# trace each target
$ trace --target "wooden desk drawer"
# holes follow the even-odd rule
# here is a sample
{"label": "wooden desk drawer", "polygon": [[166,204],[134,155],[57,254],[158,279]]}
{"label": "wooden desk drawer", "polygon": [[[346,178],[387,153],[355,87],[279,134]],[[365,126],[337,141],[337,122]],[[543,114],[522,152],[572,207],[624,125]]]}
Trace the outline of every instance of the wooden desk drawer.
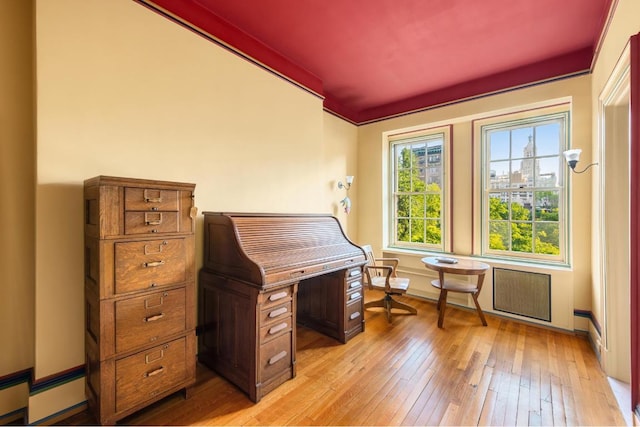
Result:
{"label": "wooden desk drawer", "polygon": [[182,338],[128,357],[115,362],[116,390],[116,412],[124,410],[151,399],[179,383],[186,380],[186,338]]}
{"label": "wooden desk drawer", "polygon": [[361,298],[358,302],[352,303],[347,305],[346,310],[346,318],[347,322],[346,329],[348,331],[358,326],[362,323],[363,307]]}
{"label": "wooden desk drawer", "polygon": [[292,325],[292,316],[288,316],[268,325],[260,327],[260,342],[261,344],[265,343],[274,338],[284,333],[290,333]]}
{"label": "wooden desk drawer", "polygon": [[356,268],[351,268],[347,270],[346,275],[346,280],[350,280],[358,278],[359,279],[362,275],[362,268],[360,267],[354,267]]}
{"label": "wooden desk drawer", "polygon": [[291,332],[279,337],[260,346],[260,358],[259,381],[264,382],[277,375],[287,369],[291,368],[293,359],[292,342],[292,336]]}
{"label": "wooden desk drawer", "polygon": [[360,278],[356,280],[348,281],[346,284],[346,292],[347,294],[355,292],[362,292],[363,287],[361,278]]}
{"label": "wooden desk drawer", "polygon": [[115,244],[115,293],[122,293],[140,290],[182,282],[186,280],[187,272],[185,245],[184,238],[169,239],[145,241],[119,242]]}
{"label": "wooden desk drawer", "polygon": [[125,235],[144,234],[175,233],[180,231],[178,221],[178,212],[125,212]]}
{"label": "wooden desk drawer", "polygon": [[284,304],[275,306],[271,306],[267,309],[261,311],[260,320],[260,325],[263,326],[267,324],[286,317],[290,317],[292,314],[292,305],[291,301],[288,301]]}
{"label": "wooden desk drawer", "polygon": [[155,342],[162,342],[164,337],[184,331],[186,327],[186,301],[185,288],[162,292],[156,292],[143,296],[117,301],[115,305],[115,352],[122,352],[132,350],[139,346]]}
{"label": "wooden desk drawer", "polygon": [[163,190],[151,188],[133,188],[125,187],[125,211],[178,211],[179,201],[179,192],[176,190]]}
{"label": "wooden desk drawer", "polygon": [[347,292],[346,303],[348,304],[359,300],[362,299],[362,290],[355,290],[348,293]]}
{"label": "wooden desk drawer", "polygon": [[267,307],[280,304],[286,301],[291,301],[293,291],[291,286],[287,286],[272,291],[266,292],[262,295],[261,294],[260,303],[263,309],[266,309]]}

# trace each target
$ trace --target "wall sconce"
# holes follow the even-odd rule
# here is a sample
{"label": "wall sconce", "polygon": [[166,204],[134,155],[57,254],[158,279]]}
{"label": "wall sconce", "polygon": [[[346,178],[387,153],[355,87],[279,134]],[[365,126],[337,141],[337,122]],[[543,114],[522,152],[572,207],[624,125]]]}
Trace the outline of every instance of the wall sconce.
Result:
{"label": "wall sconce", "polygon": [[346,184],[343,184],[341,180],[338,183],[338,188],[341,189],[345,189],[347,193],[347,194],[344,199],[343,198],[340,202],[342,205],[346,214],[349,214],[351,209],[351,201],[348,195],[349,190],[353,184],[354,176],[346,176],[346,181],[345,179]]}
{"label": "wall sconce", "polygon": [[598,163],[594,163],[590,164],[581,171],[576,171],[575,168],[579,160],[580,155],[582,150],[580,149],[572,149],[563,152],[567,163],[573,172],[579,174],[584,172],[594,165],[598,165]]}

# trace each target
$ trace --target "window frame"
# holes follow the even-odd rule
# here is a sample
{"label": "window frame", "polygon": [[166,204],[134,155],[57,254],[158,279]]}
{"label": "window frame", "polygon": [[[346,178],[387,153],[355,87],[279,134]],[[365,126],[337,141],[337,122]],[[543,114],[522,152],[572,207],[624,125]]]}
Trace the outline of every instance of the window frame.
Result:
{"label": "window frame", "polygon": [[[531,262],[554,263],[566,265],[569,259],[569,238],[568,234],[569,226],[569,189],[567,185],[567,168],[562,153],[570,147],[570,137],[571,115],[569,104],[564,106],[515,113],[485,121],[478,125],[481,158],[480,163],[480,203],[481,207],[480,222],[480,241],[479,254],[484,257]],[[561,127],[561,140],[558,149],[558,168],[557,185],[553,187],[547,186],[534,186],[501,188],[500,192],[511,194],[526,192],[534,194],[543,191],[558,191],[558,236],[559,254],[555,255],[521,251],[490,249],[490,221],[489,203],[492,193],[499,193],[491,187],[491,163],[489,142],[487,136],[490,132],[498,130],[512,130],[527,127],[534,127],[553,122],[560,123]],[[535,208],[530,220],[522,222],[527,222],[531,224],[531,232],[532,244],[535,244],[536,226],[545,222],[535,220]],[[522,161],[529,157],[521,156],[515,156],[510,151],[507,161]],[[538,159],[551,157],[542,155],[538,156],[534,152],[533,163]],[[506,222],[510,225],[518,221],[510,218]]]}
{"label": "window frame", "polygon": [[[396,249],[424,252],[446,252],[451,246],[451,184],[448,180],[452,176],[451,167],[452,125],[442,126],[392,134],[387,136],[387,145],[389,154],[388,205],[389,212],[388,221],[388,247]],[[421,142],[425,142],[425,162],[424,166],[425,174],[429,174],[427,142],[436,139],[442,139],[442,148],[440,156],[440,181],[442,185],[440,191],[440,232],[441,240],[439,244],[435,244],[423,242],[408,242],[398,240],[398,231],[397,198],[400,194],[405,195],[422,195],[435,194],[431,191],[417,192],[397,191],[398,173],[396,158],[396,146]],[[435,219],[425,216],[423,220]]]}

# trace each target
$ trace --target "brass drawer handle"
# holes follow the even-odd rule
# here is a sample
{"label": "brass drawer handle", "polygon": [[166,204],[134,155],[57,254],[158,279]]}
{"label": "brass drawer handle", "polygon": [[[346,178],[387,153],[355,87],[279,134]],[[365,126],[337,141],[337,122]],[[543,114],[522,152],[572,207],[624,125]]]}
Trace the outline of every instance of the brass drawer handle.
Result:
{"label": "brass drawer handle", "polygon": [[[161,203],[162,199],[160,190],[151,190],[145,189],[143,192],[143,197],[145,202],[148,203]],[[150,194],[147,194],[153,191],[157,191],[157,197],[153,197],[152,198]]]}
{"label": "brass drawer handle", "polygon": [[353,293],[350,297],[350,301],[351,300],[357,299],[361,297],[361,294],[358,292]]}
{"label": "brass drawer handle", "polygon": [[162,319],[163,318],[165,314],[164,313],[160,313],[160,314],[153,315],[148,317],[146,317],[142,320],[145,322],[150,322]]}
{"label": "brass drawer handle", "polygon": [[168,346],[163,346],[163,348],[157,351],[152,352],[145,355],[145,364],[147,364],[160,360],[164,357],[164,351],[167,347]]}
{"label": "brass drawer handle", "polygon": [[269,359],[268,363],[270,364],[268,365],[272,365],[276,363],[280,360],[287,356],[287,352],[283,350],[281,352]]}
{"label": "brass drawer handle", "polygon": [[164,367],[161,366],[161,367],[146,373],[144,375],[145,378],[152,377],[162,373],[164,371]]}
{"label": "brass drawer handle", "polygon": [[282,323],[273,327],[269,329],[269,334],[272,335],[277,333],[287,328],[288,324],[285,322]]}
{"label": "brass drawer handle", "polygon": [[164,246],[168,245],[168,244],[167,240],[163,241],[157,246],[157,250],[155,250],[153,246],[149,244],[145,244],[144,247],[144,253],[145,255],[156,254],[162,253],[163,249]]}
{"label": "brass drawer handle", "polygon": [[[145,309],[148,309],[158,307],[163,305],[164,303],[164,298],[169,296],[167,292],[163,292],[161,296],[158,297],[157,295],[154,297],[145,299]],[[156,285],[152,284],[152,287]]]}
{"label": "brass drawer handle", "polygon": [[349,287],[352,289],[358,287],[362,286],[360,281],[355,281],[351,283]]}
{"label": "brass drawer handle", "polygon": [[147,262],[143,263],[143,267],[147,268],[152,267],[156,267],[164,265],[166,263],[162,260],[158,261],[150,262]]}
{"label": "brass drawer handle", "polygon": [[271,318],[274,318],[279,316],[283,314],[288,312],[288,308],[286,307],[281,307],[281,308],[271,311],[268,316]]}
{"label": "brass drawer handle", "polygon": [[353,320],[359,317],[360,317],[360,312],[355,312],[349,316],[350,320]]}
{"label": "brass drawer handle", "polygon": [[158,225],[162,224],[163,219],[163,215],[162,212],[155,212],[151,213],[145,213],[144,216],[144,221],[145,225]]}
{"label": "brass drawer handle", "polygon": [[270,300],[268,301],[274,301],[287,297],[288,293],[285,291],[281,291],[283,292],[280,292],[270,295],[268,299]]}

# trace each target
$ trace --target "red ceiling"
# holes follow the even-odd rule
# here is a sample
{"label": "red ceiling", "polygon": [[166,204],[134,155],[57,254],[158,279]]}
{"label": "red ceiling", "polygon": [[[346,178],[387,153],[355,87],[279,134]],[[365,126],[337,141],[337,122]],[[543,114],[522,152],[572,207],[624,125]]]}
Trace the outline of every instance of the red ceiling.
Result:
{"label": "red ceiling", "polygon": [[323,96],[325,109],[358,124],[476,96],[564,76],[590,71],[593,58],[613,0],[139,0],[148,4],[152,2],[173,16],[256,62]]}

